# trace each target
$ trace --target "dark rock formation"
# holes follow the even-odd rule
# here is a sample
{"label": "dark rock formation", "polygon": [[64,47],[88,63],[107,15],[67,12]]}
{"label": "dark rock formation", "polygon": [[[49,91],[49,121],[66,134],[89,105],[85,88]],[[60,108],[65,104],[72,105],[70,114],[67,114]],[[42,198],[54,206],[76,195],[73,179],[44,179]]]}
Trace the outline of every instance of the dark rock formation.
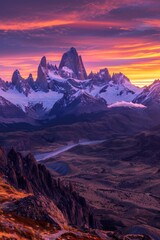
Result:
{"label": "dark rock formation", "polygon": [[115,75],[115,73],[112,75],[112,79],[113,83],[118,84],[122,84],[126,82],[130,82],[130,80],[122,73],[116,73]]}
{"label": "dark rock formation", "polygon": [[46,58],[47,57],[43,56],[39,65],[38,70],[36,84],[37,82],[37,87],[38,89],[43,91],[46,92],[48,91],[48,83],[47,78],[48,70]]}
{"label": "dark rock formation", "polygon": [[92,79],[92,83],[95,85],[100,86],[108,83],[111,79],[111,77],[107,68],[103,68],[105,69],[100,69],[100,71],[96,73],[91,72],[88,76],[89,79]]}
{"label": "dark rock formation", "polygon": [[12,76],[12,86],[16,88],[20,93],[24,93],[27,97],[31,89],[31,87],[30,83],[23,78],[22,77],[20,74],[19,70],[15,70]]}
{"label": "dark rock formation", "polygon": [[22,80],[24,80],[21,76],[19,70],[18,69],[14,71],[12,77],[12,83],[14,86],[18,86]]}
{"label": "dark rock formation", "polygon": [[66,67],[71,70],[72,70],[74,74],[73,75],[72,77],[74,77],[78,79],[85,80],[83,79],[87,79],[87,76],[86,71],[84,67],[83,60],[82,62],[82,58],[80,55],[79,57],[76,49],[72,47],[69,51],[63,54],[62,59],[60,63],[59,68],[62,72],[63,70],[63,68]]}
{"label": "dark rock formation", "polygon": [[[100,227],[100,224],[94,218],[92,210],[87,204],[84,198],[79,196],[76,192],[74,192],[70,186],[68,187],[62,184],[60,180],[53,179],[51,173],[47,170],[45,166],[37,163],[32,155],[30,154],[25,157],[18,153],[13,149],[9,153],[7,158],[3,150],[1,150],[0,158],[0,162],[2,162],[1,166],[1,170],[5,175],[10,183],[11,184],[18,189],[21,189],[34,194],[34,196],[39,196],[47,198],[52,204],[52,201],[63,214],[67,220],[69,224],[76,226],[80,228],[90,227],[95,228]],[[28,198],[22,202],[24,203],[27,202],[28,207]],[[19,210],[23,212],[26,210]],[[34,204],[37,203],[33,200]],[[21,205],[19,202],[16,204]]]}
{"label": "dark rock formation", "polygon": [[26,218],[26,217],[34,220],[39,222],[48,223],[55,226],[57,228],[55,229],[60,229],[61,224],[67,223],[66,222],[62,214],[59,210],[55,205],[54,203],[50,201],[47,197],[44,197],[40,195],[31,195],[24,198],[18,200],[14,202],[9,204],[7,209],[5,209],[5,212],[10,212],[15,215],[18,216]]}
{"label": "dark rock formation", "polygon": [[29,74],[28,78],[26,80],[31,87],[31,88],[35,90],[35,84],[32,74]]}

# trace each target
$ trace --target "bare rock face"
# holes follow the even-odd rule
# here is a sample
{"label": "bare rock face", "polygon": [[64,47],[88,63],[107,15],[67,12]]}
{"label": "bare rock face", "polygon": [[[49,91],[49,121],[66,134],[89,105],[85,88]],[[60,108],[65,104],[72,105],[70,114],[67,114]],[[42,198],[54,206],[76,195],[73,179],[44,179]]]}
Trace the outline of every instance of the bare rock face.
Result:
{"label": "bare rock face", "polygon": [[112,79],[113,83],[118,84],[122,84],[126,82],[130,82],[129,78],[128,78],[122,73],[115,73],[117,74],[114,73],[112,77]]}
{"label": "bare rock face", "polygon": [[32,74],[30,73],[27,79],[26,78],[26,82],[31,86],[31,88],[35,90],[35,84]]}
{"label": "bare rock face", "polygon": [[18,85],[23,79],[20,74],[19,70],[18,69],[14,71],[12,77],[12,84],[16,86],[18,86]]}
{"label": "bare rock face", "polygon": [[31,195],[24,198],[18,200],[14,202],[9,204],[7,209],[4,210],[7,212],[11,212],[19,216],[26,218],[26,217],[32,219],[36,221],[45,222],[43,223],[48,223],[56,227],[56,229],[61,229],[59,228],[65,224],[66,226],[67,224],[67,223],[63,215],[56,205],[46,197],[39,195]]}
{"label": "bare rock face", "polygon": [[100,69],[100,71],[96,73],[91,72],[88,77],[90,79],[92,79],[93,84],[99,86],[106,84],[111,80],[111,77],[107,68],[103,68],[105,69]]}
{"label": "bare rock face", "polygon": [[69,70],[73,71],[73,76],[71,76],[81,80],[87,79],[87,74],[83,63],[82,58],[80,55],[79,57],[76,49],[72,47],[69,51],[63,54],[62,59],[60,63],[59,68],[62,72],[65,68],[66,66]]}
{"label": "bare rock face", "polygon": [[47,77],[48,72],[47,61],[45,56],[43,56],[40,63],[38,67],[37,79],[36,82],[37,84],[37,88],[45,92],[49,91],[48,90],[48,86]]}
{"label": "bare rock face", "polygon": [[[11,184],[18,189],[21,189],[33,194],[37,198],[43,198],[43,201],[39,200],[41,205],[44,205],[44,199],[48,199],[45,201],[49,201],[48,204],[54,204],[64,216],[68,223],[79,228],[84,228],[89,227],[96,228],[100,227],[99,222],[94,218],[93,211],[90,206],[88,206],[84,198],[79,196],[76,192],[73,191],[72,187],[67,187],[59,180],[54,179],[51,174],[44,165],[38,164],[32,155],[30,154],[24,158],[19,152],[18,154],[13,148],[8,154],[7,159],[4,158],[4,154],[2,153],[3,158],[2,160],[0,154],[0,162],[3,160],[3,168],[1,166],[1,171],[7,178],[10,183]],[[37,205],[37,200],[31,198],[23,200],[23,207],[32,205]],[[21,208],[20,212],[25,216],[25,211]],[[39,216],[40,217],[46,217],[42,211]],[[32,212],[28,213],[30,217],[35,216]],[[18,206],[22,206],[22,202],[17,202]],[[14,208],[14,211],[18,211],[18,208]],[[36,211],[40,212],[40,210],[38,211],[36,207]]]}
{"label": "bare rock face", "polygon": [[[96,209],[91,208],[86,202],[84,198],[79,196],[73,189],[72,183],[68,187],[62,183],[60,179],[54,179],[51,174],[46,168],[45,166],[37,163],[31,154],[25,157],[18,153],[13,149],[8,154],[0,147],[0,174],[13,186],[20,190],[24,190],[30,193],[25,195],[17,200],[8,202],[7,205],[2,206],[3,210],[4,211],[26,219],[31,219],[38,223],[39,222],[51,225],[58,229],[69,224],[82,230],[83,230],[89,227],[93,229],[100,229],[102,226],[100,222],[101,215],[95,219],[94,213]],[[129,240],[145,240],[160,239],[144,226],[140,227],[136,226],[126,230],[106,231],[106,239],[115,239],[120,240],[124,239]],[[151,238],[152,234],[155,238]]]}
{"label": "bare rock face", "polygon": [[12,76],[12,86],[16,88],[18,92],[23,93],[24,93],[27,97],[31,89],[31,87],[30,83],[23,78],[22,77],[19,71],[20,70],[15,70]]}

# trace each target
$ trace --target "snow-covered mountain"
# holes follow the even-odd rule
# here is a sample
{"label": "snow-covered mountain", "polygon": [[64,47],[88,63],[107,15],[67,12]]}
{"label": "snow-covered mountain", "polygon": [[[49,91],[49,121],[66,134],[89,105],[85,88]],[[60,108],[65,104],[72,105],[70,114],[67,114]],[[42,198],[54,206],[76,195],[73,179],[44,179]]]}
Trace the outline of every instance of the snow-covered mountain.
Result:
{"label": "snow-covered mountain", "polygon": [[87,79],[87,75],[82,59],[82,57],[78,55],[77,51],[76,49],[72,47],[69,51],[63,54],[62,59],[60,63],[59,68],[63,77],[70,77],[85,80],[83,79]]}
{"label": "snow-covered mountain", "polygon": [[4,98],[1,95],[0,97],[0,118],[21,118],[25,117],[25,113],[22,110],[22,109],[17,106]]}
{"label": "snow-covered mountain", "polygon": [[143,103],[138,101],[141,95],[144,96],[146,89],[142,89],[133,85],[127,77],[121,73],[115,74],[111,76],[107,68],[101,69],[96,73],[91,72],[87,77],[86,71],[82,59],[78,54],[75,48],[72,48],[63,55],[59,67],[47,62],[46,56],[42,57],[38,68],[36,81],[33,78],[31,73],[27,79],[23,78],[18,70],[15,70],[12,77],[11,82],[6,82],[0,79],[0,95],[6,102],[6,108],[8,108],[7,101],[11,103],[16,108],[28,117],[35,119],[43,119],[49,116],[57,115],[61,112],[67,114],[72,113],[79,114],[103,111],[107,109],[107,105],[113,104],[117,102],[132,102],[133,100],[138,103]]}
{"label": "snow-covered mountain", "polygon": [[133,102],[138,103],[145,104],[143,105],[150,106],[160,106],[160,80],[156,80],[149,86],[144,88],[144,89],[133,101]]}
{"label": "snow-covered mountain", "polygon": [[106,111],[107,107],[106,102],[104,99],[100,98],[96,98],[88,94],[85,91],[81,90],[80,90],[75,93],[76,94],[69,95],[68,93],[64,94],[64,95],[60,100],[55,103],[49,114],[49,115],[53,117],[69,115],[78,115],[85,114],[96,113],[102,111]]}

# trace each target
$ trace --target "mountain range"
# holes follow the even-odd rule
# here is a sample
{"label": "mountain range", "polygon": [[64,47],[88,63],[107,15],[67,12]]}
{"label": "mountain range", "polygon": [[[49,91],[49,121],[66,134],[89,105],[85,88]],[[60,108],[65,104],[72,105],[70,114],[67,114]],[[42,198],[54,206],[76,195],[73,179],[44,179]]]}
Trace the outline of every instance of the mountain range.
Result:
{"label": "mountain range", "polygon": [[96,73],[87,74],[82,58],[75,48],[71,48],[68,52],[64,53],[58,67],[48,62],[45,56],[43,56],[38,67],[36,80],[30,73],[27,79],[22,77],[18,69],[14,71],[10,82],[0,79],[0,193],[0,236],[17,239],[97,240],[116,239],[158,240],[160,235],[159,200],[159,175],[160,171],[159,160],[160,153],[159,149],[160,129],[160,81],[156,80],[149,86],[141,88],[136,86],[122,73],[110,74],[107,68],[101,69]]}
{"label": "mountain range", "polygon": [[45,56],[42,58],[38,67],[37,77],[34,81],[32,74],[29,74],[28,78],[24,79],[20,74],[19,70],[15,70],[12,76],[11,82],[7,82],[1,79],[0,80],[0,123],[5,123],[26,122],[33,125],[37,124],[37,121],[50,120],[70,115],[77,116],[87,114],[103,112],[112,107],[118,107],[142,108],[159,106],[159,96],[160,82],[158,79],[150,85],[142,88],[140,88],[132,84],[130,80],[123,73],[115,73],[111,76],[107,68],[101,69],[96,73],[91,72],[88,76],[87,74],[82,59],[75,48],[71,48],[69,51],[63,54],[59,67],[48,62]]}

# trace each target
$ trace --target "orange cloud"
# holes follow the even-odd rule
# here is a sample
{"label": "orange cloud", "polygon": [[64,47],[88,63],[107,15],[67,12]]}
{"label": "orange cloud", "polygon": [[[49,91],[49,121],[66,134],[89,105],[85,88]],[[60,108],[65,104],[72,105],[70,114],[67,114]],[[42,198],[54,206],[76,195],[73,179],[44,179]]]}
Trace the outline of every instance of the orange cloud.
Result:
{"label": "orange cloud", "polygon": [[13,31],[24,30],[31,30],[41,28],[56,26],[65,25],[73,23],[73,21],[61,20],[50,20],[46,21],[41,21],[37,22],[39,21],[27,22],[7,22],[9,23],[0,22],[0,30],[9,31],[9,30]]}
{"label": "orange cloud", "polygon": [[[143,58],[139,63],[125,64],[119,64],[115,65],[110,64],[110,66],[104,65],[100,62],[99,64],[99,61],[108,58],[108,54],[106,50],[105,54],[103,51],[99,52],[95,50],[91,51],[83,51],[82,55],[87,69],[88,74],[91,70],[95,72],[102,68],[108,67],[109,70],[111,74],[115,72],[123,72],[126,76],[130,78],[133,83],[139,86],[142,86],[151,84],[154,80],[159,78],[160,74],[160,57],[155,60],[151,58],[146,63]],[[14,70],[18,68],[24,78],[28,77],[29,73],[33,73],[34,79],[36,79],[37,73],[37,68],[40,61],[41,55],[36,55],[38,56],[27,56],[25,57],[21,56],[17,56],[15,61],[15,58],[3,58],[3,61],[0,61],[0,65],[2,65],[2,62],[4,67],[0,67],[1,77],[4,79],[8,79],[9,81]],[[61,58],[61,53],[53,54],[49,53],[47,54],[46,52],[47,59],[54,64],[56,63],[58,64]],[[93,61],[95,61],[97,66],[93,67]],[[91,63],[91,61],[92,57],[93,59]]]}

